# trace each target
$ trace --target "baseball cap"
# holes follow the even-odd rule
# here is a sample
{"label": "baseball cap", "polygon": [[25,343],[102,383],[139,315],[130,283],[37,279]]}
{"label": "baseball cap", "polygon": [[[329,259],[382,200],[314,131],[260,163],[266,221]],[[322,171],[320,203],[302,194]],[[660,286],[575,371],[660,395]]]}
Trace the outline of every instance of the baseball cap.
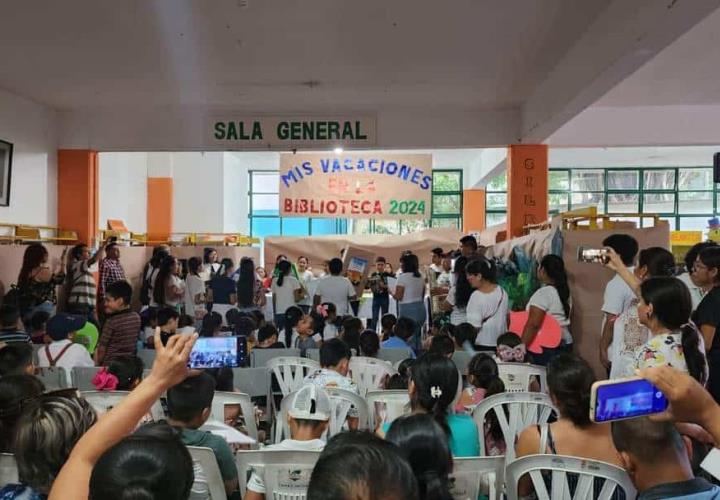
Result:
{"label": "baseball cap", "polygon": [[305,420],[328,421],[330,418],[331,408],[329,396],[323,389],[315,385],[310,384],[304,386],[296,392],[290,406],[288,413],[292,418]]}
{"label": "baseball cap", "polygon": [[49,320],[46,326],[46,333],[54,340],[62,340],[67,338],[70,333],[77,331],[83,328],[86,322],[84,317],[63,313],[58,313]]}

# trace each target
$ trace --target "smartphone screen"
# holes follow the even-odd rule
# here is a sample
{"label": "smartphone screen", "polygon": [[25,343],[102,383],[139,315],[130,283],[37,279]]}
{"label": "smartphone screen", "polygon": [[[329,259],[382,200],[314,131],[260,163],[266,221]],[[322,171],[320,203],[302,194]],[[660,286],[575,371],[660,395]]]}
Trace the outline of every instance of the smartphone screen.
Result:
{"label": "smartphone screen", "polygon": [[237,367],[245,365],[247,341],[246,337],[201,337],[197,339],[190,356],[189,365],[190,368],[208,368]]}
{"label": "smartphone screen", "polygon": [[667,409],[668,403],[662,392],[648,381],[643,379],[621,380],[608,384],[602,384],[593,388],[596,392],[595,405],[593,418],[594,422],[605,422],[642,416],[662,412]]}

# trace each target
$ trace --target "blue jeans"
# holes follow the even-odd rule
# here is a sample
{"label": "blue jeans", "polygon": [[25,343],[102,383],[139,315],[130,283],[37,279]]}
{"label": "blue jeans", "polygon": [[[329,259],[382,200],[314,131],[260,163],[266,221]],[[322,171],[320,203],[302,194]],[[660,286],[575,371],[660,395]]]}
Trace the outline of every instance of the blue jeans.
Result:
{"label": "blue jeans", "polygon": [[372,303],[372,317],[370,325],[368,325],[368,329],[377,330],[378,323],[382,316],[388,313],[389,307],[389,295],[386,294],[382,295],[374,295]]}
{"label": "blue jeans", "polygon": [[424,301],[417,302],[402,304],[403,303],[398,304],[398,317],[406,317],[414,320],[416,324],[415,331],[412,340],[408,342],[416,351],[420,351],[422,326],[426,323],[426,310]]}

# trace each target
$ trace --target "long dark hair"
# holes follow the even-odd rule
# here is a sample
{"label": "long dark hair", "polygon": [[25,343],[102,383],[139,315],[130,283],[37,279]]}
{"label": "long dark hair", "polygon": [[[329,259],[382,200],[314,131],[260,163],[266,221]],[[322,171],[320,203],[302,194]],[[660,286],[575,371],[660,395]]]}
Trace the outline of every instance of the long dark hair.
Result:
{"label": "long dark hair", "polygon": [[227,275],[228,271],[234,267],[234,262],[229,258],[223,258],[220,263],[220,267],[217,276],[222,277],[227,277]]}
{"label": "long dark hair", "polygon": [[482,279],[491,283],[497,283],[497,270],[495,264],[492,260],[482,257],[481,258],[473,259],[468,262],[466,266],[466,275],[480,275]]}
{"label": "long dark hair", "polygon": [[690,375],[703,385],[707,380],[707,364],[705,355],[700,348],[700,336],[696,328],[690,321],[690,316],[692,312],[692,303],[690,294],[686,285],[678,279],[671,277],[655,277],[643,281],[640,286],[640,293],[645,304],[653,306],[653,314],[662,326],[671,330],[681,332],[681,341],[685,360]]}
{"label": "long dark hair", "polygon": [[172,266],[177,261],[175,257],[168,255],[162,262],[153,287],[153,298],[156,303],[161,306],[166,303],[166,290],[168,281],[172,274]]}
{"label": "long dark hair", "polygon": [[18,285],[26,283],[30,278],[30,274],[32,270],[40,266],[47,257],[48,253],[47,249],[40,243],[32,243],[26,247],[23,257],[23,263],[18,278]]}
{"label": "long dark hair", "polygon": [[197,257],[191,257],[188,261],[188,266],[189,274],[195,276],[199,276],[200,268],[201,270],[202,263],[201,259]]}
{"label": "long dark hair", "polygon": [[255,266],[253,260],[248,257],[244,257],[240,260],[239,269],[239,275],[237,285],[237,300],[240,307],[246,308],[254,306],[254,302],[256,281]]}
{"label": "long dark hair", "polygon": [[402,255],[400,259],[400,263],[402,268],[402,271],[406,273],[412,273],[414,277],[419,278],[422,276],[419,272],[419,262],[417,256],[414,254],[409,252]]}
{"label": "long dark hair", "polygon": [[412,408],[421,408],[426,412],[432,415],[448,436],[452,433],[447,422],[447,411],[453,402],[458,389],[459,373],[453,361],[439,354],[427,353],[413,363],[410,370],[410,378],[415,386],[415,391],[411,399]]}
{"label": "long dark hair", "polygon": [[[474,387],[484,389],[485,391],[485,398],[505,392],[504,382],[500,379],[498,366],[495,360],[489,355],[485,353],[478,353],[470,361],[468,365],[468,380]],[[496,414],[493,412],[485,416],[489,425],[489,433],[494,439],[498,440],[503,438],[502,429]]]}
{"label": "long dark hair", "polygon": [[163,262],[170,254],[166,247],[162,246],[158,246],[153,249],[153,253],[151,258],[149,262],[153,268],[159,268]]}
{"label": "long dark hair", "polygon": [[648,272],[649,277],[670,277],[674,276],[676,267],[674,255],[666,249],[659,247],[651,247],[646,249],[641,250],[639,254],[638,267],[646,267]]}
{"label": "long dark hair", "polygon": [[466,267],[468,262],[466,258],[461,256],[456,259],[454,264],[453,271],[456,275],[455,288],[455,307],[465,308],[474,290],[467,278]]}
{"label": "long dark hair", "polygon": [[116,390],[121,391],[129,391],[134,387],[135,383],[142,380],[144,364],[142,360],[136,356],[130,355],[123,355],[112,359],[107,365],[107,371],[117,377],[118,383]]}
{"label": "long dark hair", "polygon": [[596,379],[592,369],[586,361],[573,354],[563,353],[552,359],[547,366],[547,377],[549,393],[553,395],[562,416],[569,419],[575,426],[584,427],[591,425],[590,412],[591,388]]}
{"label": "long dark hair", "polygon": [[715,279],[715,285],[720,284],[720,247],[718,246],[707,248],[701,251],[698,256],[699,260],[709,269],[718,269],[718,273]]}
{"label": "long dark hair", "polygon": [[284,312],[285,326],[285,346],[292,346],[292,334],[293,328],[295,328],[302,319],[304,315],[303,311],[297,306],[291,306]]}
{"label": "long dark hair", "polygon": [[547,275],[552,281],[552,285],[557,291],[563,307],[566,317],[569,318],[570,314],[570,291],[567,280],[567,275],[563,259],[557,255],[549,254],[541,260],[540,265]]}
{"label": "long dark hair", "polygon": [[292,267],[290,262],[286,260],[282,260],[276,265],[279,271],[279,275],[277,278],[277,286],[282,287],[284,282],[284,278],[290,274]]}
{"label": "long dark hair", "polygon": [[386,435],[386,439],[399,447],[402,454],[409,462],[418,481],[420,500],[452,500],[453,496],[450,491],[449,475],[452,471],[453,463],[452,455],[449,447],[448,438],[444,431],[430,415],[422,414],[416,414],[397,418],[392,424]]}

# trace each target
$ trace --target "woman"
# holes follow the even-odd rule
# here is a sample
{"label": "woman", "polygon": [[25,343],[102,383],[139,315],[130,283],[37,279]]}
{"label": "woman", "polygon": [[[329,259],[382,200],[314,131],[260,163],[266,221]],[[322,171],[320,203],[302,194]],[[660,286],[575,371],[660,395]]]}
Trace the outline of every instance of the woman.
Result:
{"label": "woman", "polygon": [[452,500],[449,477],[453,467],[453,462],[446,435],[443,430],[431,416],[422,414],[399,417],[392,424],[385,438],[399,447],[402,455],[408,460],[418,481],[420,500]]}
{"label": "woman", "polygon": [[[413,414],[430,414],[440,426],[448,437],[451,453],[456,457],[479,456],[479,435],[477,427],[471,417],[467,415],[452,413],[452,406],[459,388],[460,375],[454,363],[449,359],[441,355],[433,354],[426,354],[413,362],[410,368],[410,381],[408,387]],[[387,432],[389,425],[384,423],[383,431]]]}
{"label": "woman", "polygon": [[[57,305],[57,298],[56,287],[65,281],[65,263],[67,252],[67,246],[63,251],[60,261],[59,266],[52,270],[48,265],[49,255],[47,249],[39,243],[29,244],[24,253],[22,266],[17,281],[18,294],[17,301],[24,322],[29,326],[29,321],[33,313],[42,310],[53,316]],[[7,296],[5,300],[9,302]]]}
{"label": "woman", "polygon": [[254,263],[252,259],[248,257],[243,257],[240,262],[236,290],[237,303],[240,311],[251,311],[264,308],[266,303],[265,290],[256,276]]}
{"label": "woman", "polygon": [[426,308],[424,300],[425,296],[425,280],[419,271],[419,264],[417,256],[409,252],[405,252],[400,259],[401,267],[401,273],[398,275],[395,290],[390,292],[398,304],[398,316],[410,318],[416,322],[416,329],[412,342],[415,347],[419,349],[422,327],[426,320]]}
{"label": "woman", "polygon": [[207,313],[207,309],[205,303],[205,284],[200,274],[202,265],[201,260],[197,257],[191,257],[188,261],[188,273],[186,277],[186,283],[184,301],[185,313],[192,316],[195,320],[196,330],[202,319]]}
{"label": "woman", "polygon": [[183,280],[178,276],[179,268],[177,258],[168,255],[162,262],[153,286],[153,298],[154,302],[157,307],[169,307],[178,310],[185,293],[185,286]]}
{"label": "woman", "polygon": [[151,259],[145,266],[143,270],[140,294],[140,301],[143,306],[150,306],[153,302],[153,286],[162,263],[170,254],[170,248],[166,245],[160,245],[153,248],[153,253]]}
{"label": "woman", "polygon": [[[534,425],[526,429],[520,434],[516,446],[517,458],[529,455],[541,454],[564,455],[600,461],[623,467],[618,453],[613,444],[609,424],[593,424],[590,419],[590,397],[592,385],[596,380],[592,369],[586,361],[570,353],[561,353],[552,359],[547,366],[547,379],[550,397],[559,412],[559,419],[551,424]],[[521,495],[529,495],[532,491],[531,479],[527,476],[521,479],[519,491]]]}
{"label": "woman", "polygon": [[532,363],[545,366],[555,356],[561,352],[568,352],[572,350],[573,339],[569,329],[570,323],[571,299],[564,262],[560,256],[550,254],[545,256],[540,263],[537,274],[541,287],[532,295],[527,304],[528,316],[522,335],[523,343],[527,346],[531,345],[541,328],[547,314],[551,315],[560,326],[562,333],[559,346],[555,348],[544,347],[541,354],[532,354]]}
{"label": "woman", "polygon": [[467,321],[479,330],[474,342],[480,351],[496,351],[497,337],[507,331],[509,299],[507,294],[497,283],[497,275],[496,268],[493,262],[485,258],[480,258],[469,261],[466,267],[467,279],[474,290],[467,304]]}
{"label": "woman", "polygon": [[693,321],[702,334],[710,370],[708,389],[718,403],[720,400],[720,336],[716,335],[716,328],[720,321],[720,247],[705,248],[700,252],[693,268],[692,275],[693,282],[707,291],[692,317]]}
{"label": "woman", "polygon": [[[284,259],[278,263],[278,276],[273,278],[271,287],[275,324],[278,329],[283,329],[285,313],[289,308],[294,306],[306,295],[300,281],[291,275],[292,267],[290,262]],[[303,310],[304,314],[308,313]]]}
{"label": "woman", "polygon": [[467,259],[462,256],[455,260],[453,271],[455,278],[455,284],[450,286],[448,293],[440,306],[441,310],[446,312],[450,312],[450,321],[452,325],[459,325],[467,322],[467,304],[474,290],[468,280],[466,272]]}
{"label": "woman", "polygon": [[203,256],[203,263],[200,274],[204,282],[208,282],[217,274],[220,269],[221,265],[218,261],[218,256],[217,251],[213,248],[205,248]]}
{"label": "woman", "polygon": [[256,273],[257,279],[261,281],[262,287],[266,290],[270,288],[271,284],[271,280],[272,278],[268,276],[266,271],[264,267],[258,266],[256,269]]}
{"label": "woman", "polygon": [[234,308],[237,303],[237,287],[235,282],[232,277],[234,270],[234,264],[232,260],[228,258],[223,258],[220,265],[220,268],[210,282],[207,293],[207,300],[213,304],[212,308],[213,312],[219,313],[223,318],[222,325],[226,326],[226,315],[229,310]]}
{"label": "woman", "polygon": [[309,314],[312,303],[312,298],[307,291],[310,283],[314,278],[313,274],[309,269],[309,259],[304,256],[300,256],[297,260],[297,265],[296,263],[299,281],[305,291],[305,296],[298,304],[305,314]]}
{"label": "woman", "polygon": [[0,490],[0,497],[4,500],[40,500],[48,494],[58,473],[69,457],[72,449],[78,441],[96,422],[96,414],[89,404],[72,389],[41,395],[26,403],[16,426],[14,453],[18,468],[19,484],[8,484]]}
{"label": "woman", "polygon": [[43,383],[37,378],[33,376],[25,374],[7,375],[0,379],[0,453],[12,453],[14,448],[15,429],[23,409],[28,400],[39,397],[43,393],[44,389]]}

